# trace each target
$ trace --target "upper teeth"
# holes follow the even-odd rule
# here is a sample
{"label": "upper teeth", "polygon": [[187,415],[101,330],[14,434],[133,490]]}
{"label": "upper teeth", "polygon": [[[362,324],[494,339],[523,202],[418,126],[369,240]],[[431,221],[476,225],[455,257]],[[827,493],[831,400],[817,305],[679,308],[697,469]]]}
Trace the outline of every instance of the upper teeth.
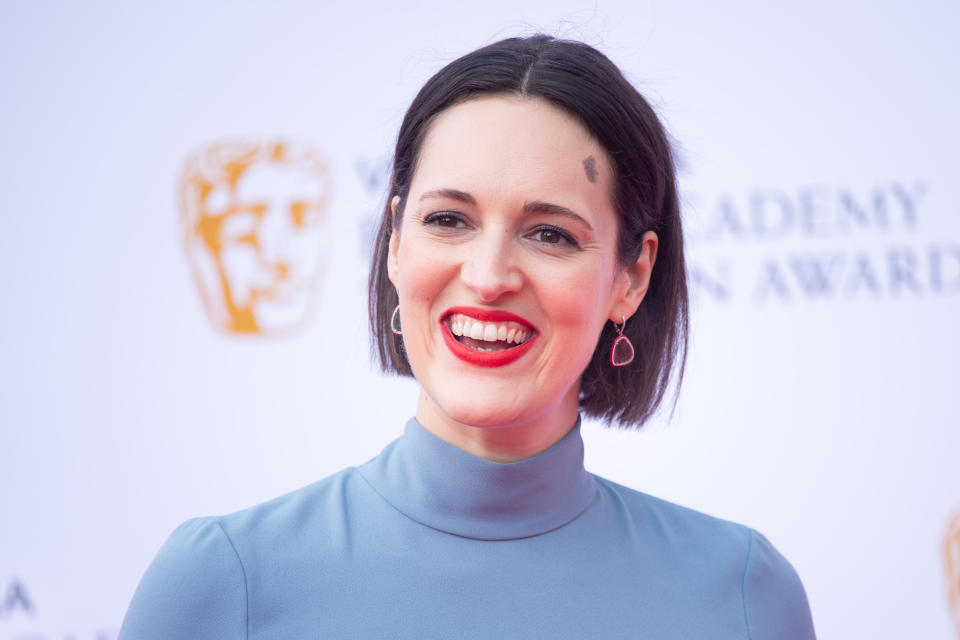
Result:
{"label": "upper teeth", "polygon": [[452,333],[458,336],[465,336],[476,340],[513,342],[520,345],[532,332],[529,328],[514,322],[483,322],[461,314],[452,314],[448,319],[448,324]]}

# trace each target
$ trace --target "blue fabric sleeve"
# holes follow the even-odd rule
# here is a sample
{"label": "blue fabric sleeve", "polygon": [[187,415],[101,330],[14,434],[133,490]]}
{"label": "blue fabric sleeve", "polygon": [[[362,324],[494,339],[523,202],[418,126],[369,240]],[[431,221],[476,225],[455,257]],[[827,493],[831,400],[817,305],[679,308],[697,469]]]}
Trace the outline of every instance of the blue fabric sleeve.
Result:
{"label": "blue fabric sleeve", "polygon": [[751,529],[750,544],[743,579],[743,593],[745,613],[750,640],[816,640],[808,601],[801,581],[795,570],[764,536]]}
{"label": "blue fabric sleeve", "polygon": [[216,518],[200,518],[185,522],[173,532],[147,570],[136,591],[124,619],[118,640],[227,640],[247,639],[247,596],[244,569],[231,541]]}

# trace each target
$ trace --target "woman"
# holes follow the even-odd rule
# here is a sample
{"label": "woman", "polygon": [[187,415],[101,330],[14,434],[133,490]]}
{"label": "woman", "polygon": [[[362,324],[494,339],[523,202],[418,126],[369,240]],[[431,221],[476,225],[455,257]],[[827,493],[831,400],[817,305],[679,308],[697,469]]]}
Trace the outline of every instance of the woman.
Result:
{"label": "woman", "polygon": [[457,59],[430,79],[414,100],[399,131],[389,198],[379,233],[370,284],[371,326],[383,368],[417,378],[421,388],[416,417],[379,457],[286,496],[230,516],[190,520],[175,531],[147,572],[129,609],[120,638],[641,638],[777,639],[814,637],[806,597],[793,569],[764,538],[752,530],[670,504],[594,476],[584,471],[579,413],[637,427],[657,408],[674,371],[682,369],[687,303],[675,177],[667,137],[652,110],[609,60],[587,45],[537,36],[499,42]]}

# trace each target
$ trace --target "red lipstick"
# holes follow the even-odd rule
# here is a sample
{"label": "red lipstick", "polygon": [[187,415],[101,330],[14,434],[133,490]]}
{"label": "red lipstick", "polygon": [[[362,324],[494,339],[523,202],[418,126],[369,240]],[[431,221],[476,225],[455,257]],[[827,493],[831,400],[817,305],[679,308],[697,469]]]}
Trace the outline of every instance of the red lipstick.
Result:
{"label": "red lipstick", "polygon": [[[534,327],[527,321],[521,317],[506,311],[475,308],[471,307],[454,307],[446,311],[441,318],[440,323],[444,342],[454,355],[464,361],[476,366],[489,367],[497,367],[506,365],[515,361],[529,351],[538,337]],[[454,337],[445,321],[451,314],[461,314],[485,322],[514,322],[528,327],[535,332],[525,342],[514,347],[496,351],[483,352],[472,349],[461,343]]]}

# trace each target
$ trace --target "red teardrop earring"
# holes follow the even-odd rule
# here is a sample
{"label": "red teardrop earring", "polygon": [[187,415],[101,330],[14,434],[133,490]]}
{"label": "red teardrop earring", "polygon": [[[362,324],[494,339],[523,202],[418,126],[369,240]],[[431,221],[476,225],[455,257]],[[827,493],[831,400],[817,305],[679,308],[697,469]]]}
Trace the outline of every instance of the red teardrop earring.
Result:
{"label": "red teardrop earring", "polygon": [[622,367],[628,365],[634,360],[635,352],[632,344],[628,337],[623,334],[626,321],[623,315],[621,315],[622,321],[619,327],[614,323],[618,335],[613,342],[610,351],[609,360],[612,367]]}

